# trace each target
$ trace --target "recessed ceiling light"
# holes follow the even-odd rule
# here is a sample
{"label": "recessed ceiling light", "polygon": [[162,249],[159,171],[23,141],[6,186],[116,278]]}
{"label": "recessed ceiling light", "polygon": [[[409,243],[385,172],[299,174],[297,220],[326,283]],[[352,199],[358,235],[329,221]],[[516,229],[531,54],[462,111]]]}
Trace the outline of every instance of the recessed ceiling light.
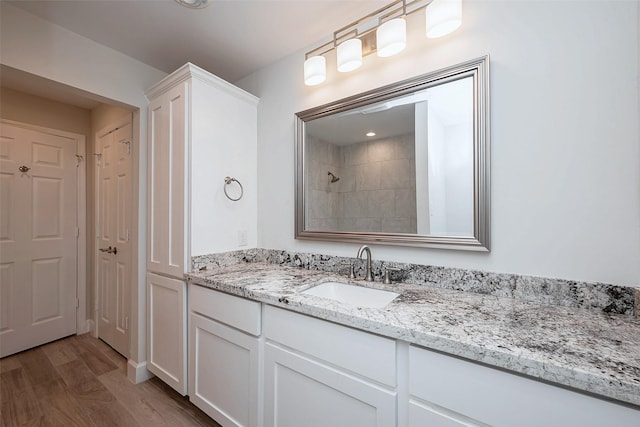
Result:
{"label": "recessed ceiling light", "polygon": [[376,133],[372,131],[371,131],[367,133],[366,134],[367,137],[371,137],[376,136]]}
{"label": "recessed ceiling light", "polygon": [[209,4],[209,0],[175,0],[177,3],[188,8],[199,9],[207,7]]}

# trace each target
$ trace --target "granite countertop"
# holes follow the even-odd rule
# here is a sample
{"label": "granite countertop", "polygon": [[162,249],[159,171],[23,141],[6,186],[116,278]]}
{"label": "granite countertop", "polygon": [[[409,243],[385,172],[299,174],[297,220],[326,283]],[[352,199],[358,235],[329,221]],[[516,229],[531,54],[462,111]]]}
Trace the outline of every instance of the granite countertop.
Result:
{"label": "granite countertop", "polygon": [[[402,340],[428,348],[620,401],[640,406],[640,321],[627,316],[602,313],[568,307],[548,305],[511,298],[457,291],[413,284],[400,284],[387,285],[350,280],[336,274],[267,263],[239,263],[184,275],[189,282],[388,337]],[[397,292],[401,295],[384,308],[377,309],[356,307],[318,297],[301,294],[304,290],[328,280],[359,284]]]}

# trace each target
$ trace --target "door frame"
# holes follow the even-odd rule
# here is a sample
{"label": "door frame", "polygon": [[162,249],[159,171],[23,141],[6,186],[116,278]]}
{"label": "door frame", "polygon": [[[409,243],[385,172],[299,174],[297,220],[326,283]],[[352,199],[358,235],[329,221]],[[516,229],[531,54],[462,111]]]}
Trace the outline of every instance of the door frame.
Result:
{"label": "door frame", "polygon": [[[138,310],[134,303],[134,294],[138,292],[139,281],[137,265],[138,235],[137,213],[138,207],[136,202],[137,184],[137,145],[135,115],[132,111],[97,131],[94,136],[93,147],[94,156],[98,153],[100,137],[112,132],[121,126],[130,123],[132,131],[131,152],[131,216],[131,224],[129,232],[132,248],[130,261],[131,265],[130,290],[131,313],[129,313],[129,360],[131,357],[132,342],[134,335],[133,330],[137,327],[134,321],[134,312]],[[100,231],[99,216],[99,185],[100,171],[97,165],[94,169],[94,228],[92,237],[94,246],[93,261],[94,282],[92,288],[94,297],[92,310],[95,321],[92,336],[99,338],[99,323],[98,312],[100,307],[98,258],[98,236]]]}
{"label": "door frame", "polygon": [[86,252],[87,244],[86,219],[86,136],[57,129],[49,128],[27,123],[4,119],[0,119],[0,123],[14,126],[26,129],[69,139],[76,142],[76,154],[78,161],[76,176],[76,226],[79,231],[76,244],[76,335],[89,332],[90,326],[87,316],[87,279],[86,275],[87,269],[87,261]]}

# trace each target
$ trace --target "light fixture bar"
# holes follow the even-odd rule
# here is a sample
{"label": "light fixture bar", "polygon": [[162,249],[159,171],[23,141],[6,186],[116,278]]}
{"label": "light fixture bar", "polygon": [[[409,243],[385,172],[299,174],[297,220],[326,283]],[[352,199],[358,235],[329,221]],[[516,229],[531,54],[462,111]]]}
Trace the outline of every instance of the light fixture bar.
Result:
{"label": "light fixture bar", "polygon": [[[338,70],[345,73],[358,67],[344,64],[362,63],[362,57],[378,51],[378,56],[385,57],[392,56],[401,52],[406,45],[406,17],[421,10],[426,9],[427,19],[427,37],[431,38],[445,35],[453,31],[461,24],[461,0],[395,0],[387,5],[333,32],[332,39],[305,53],[305,84],[310,85],[316,85],[320,78],[309,78],[310,72],[315,64],[320,64],[319,56],[323,56],[334,50],[338,51]],[[326,66],[323,61],[322,76],[326,79]],[[429,5],[433,5],[433,15],[431,11]],[[359,48],[355,45],[358,38]]]}
{"label": "light fixture bar", "polygon": [[[433,0],[396,0],[391,3],[337,30],[333,34],[333,39],[305,54],[305,59],[318,55],[324,55],[336,49],[339,44],[346,39],[356,37],[363,38],[375,31],[383,23],[391,18],[409,15],[427,7]],[[364,47],[367,43],[363,40],[363,56],[370,53],[374,53],[375,49],[366,53],[366,49]],[[363,30],[359,28],[367,24],[372,26]]]}

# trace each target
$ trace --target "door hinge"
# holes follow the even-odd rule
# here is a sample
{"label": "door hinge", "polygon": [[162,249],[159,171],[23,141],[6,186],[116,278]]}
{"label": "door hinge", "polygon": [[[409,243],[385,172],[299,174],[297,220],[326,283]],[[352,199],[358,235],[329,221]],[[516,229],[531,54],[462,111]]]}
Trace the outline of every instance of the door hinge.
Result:
{"label": "door hinge", "polygon": [[125,325],[125,330],[128,330],[129,328],[129,320],[128,316],[125,316],[125,323],[124,321]]}
{"label": "door hinge", "polygon": [[77,162],[76,166],[79,167],[80,163],[84,160],[84,156],[76,154],[75,156],[77,161]]}
{"label": "door hinge", "polygon": [[79,309],[80,305],[80,303],[79,298],[76,298],[76,309]]}
{"label": "door hinge", "polygon": [[80,231],[79,227],[75,227],[75,236],[77,239],[80,235]]}
{"label": "door hinge", "polygon": [[126,241],[128,242],[130,239],[130,231],[128,228],[126,231]]}
{"label": "door hinge", "polygon": [[130,141],[126,139],[123,139],[119,142],[127,145],[128,154],[131,154],[131,141]]}

